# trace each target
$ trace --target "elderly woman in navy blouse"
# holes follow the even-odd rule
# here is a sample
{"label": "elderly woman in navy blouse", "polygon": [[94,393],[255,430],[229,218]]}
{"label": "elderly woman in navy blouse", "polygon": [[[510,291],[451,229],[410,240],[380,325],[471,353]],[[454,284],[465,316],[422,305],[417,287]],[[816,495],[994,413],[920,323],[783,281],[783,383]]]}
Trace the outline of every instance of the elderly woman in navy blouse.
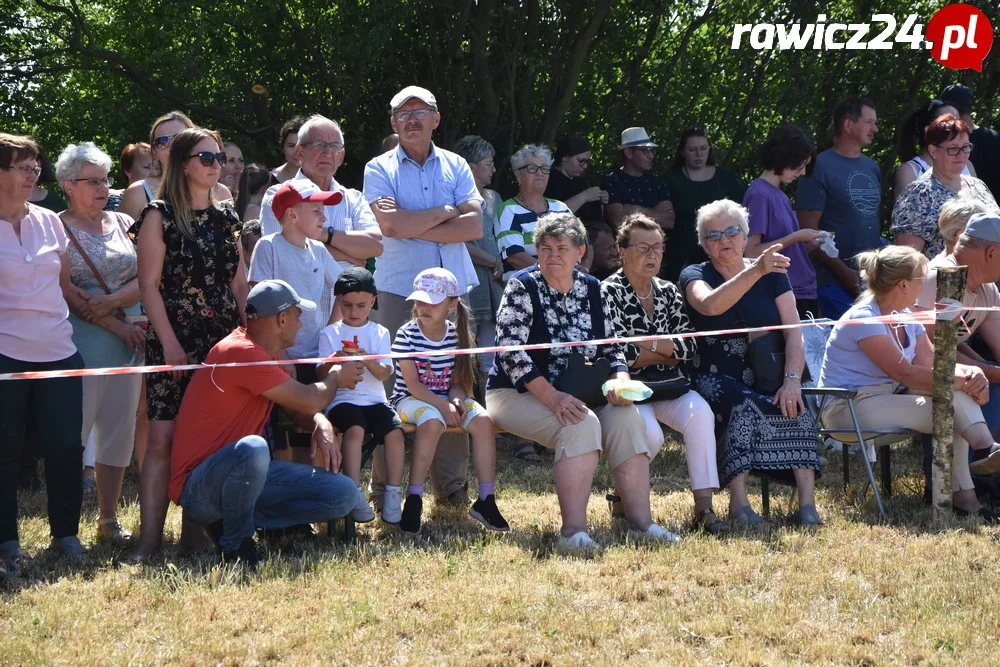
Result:
{"label": "elderly woman in navy blouse", "polygon": [[[589,407],[582,400],[556,388],[572,354],[581,354],[589,361],[605,358],[610,364],[611,377],[628,379],[627,367],[620,345],[585,345],[498,353],[487,386],[487,407],[495,423],[504,430],[555,450],[555,481],[563,522],[559,546],[570,550],[589,551],[598,547],[587,533],[586,512],[593,479],[602,451],[606,454],[618,487],[632,537],[674,542],[678,537],[652,521],[649,504],[649,453],[643,420],[636,407],[613,390],[607,394],[607,405]],[[541,217],[534,234],[539,264],[517,272],[507,284],[498,314],[498,346],[595,340],[613,336],[613,326],[607,305],[602,303],[599,282],[574,268],[586,251],[586,232],[581,222],[569,212]]]}

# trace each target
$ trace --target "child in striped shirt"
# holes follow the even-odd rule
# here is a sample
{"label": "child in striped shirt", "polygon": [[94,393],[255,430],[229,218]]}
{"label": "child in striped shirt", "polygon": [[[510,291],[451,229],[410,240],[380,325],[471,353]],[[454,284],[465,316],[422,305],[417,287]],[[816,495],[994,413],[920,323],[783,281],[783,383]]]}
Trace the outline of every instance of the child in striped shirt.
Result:
{"label": "child in striped shirt", "polygon": [[[471,355],[442,354],[395,359],[396,376],[393,394],[390,400],[403,422],[416,425],[410,472],[410,480],[399,528],[405,532],[418,533],[421,524],[423,484],[433,460],[439,438],[448,426],[461,426],[471,436],[473,465],[479,481],[479,497],[468,513],[488,530],[508,532],[509,526],[497,508],[495,500],[495,445],[493,424],[486,410],[471,397],[475,380],[475,361]],[[403,354],[453,350],[473,347],[467,307],[460,301],[458,281],[452,273],[441,267],[421,271],[414,280],[414,290],[407,299],[414,302],[413,318],[398,330],[391,349],[393,353]],[[457,323],[450,322],[447,315],[457,309]]]}

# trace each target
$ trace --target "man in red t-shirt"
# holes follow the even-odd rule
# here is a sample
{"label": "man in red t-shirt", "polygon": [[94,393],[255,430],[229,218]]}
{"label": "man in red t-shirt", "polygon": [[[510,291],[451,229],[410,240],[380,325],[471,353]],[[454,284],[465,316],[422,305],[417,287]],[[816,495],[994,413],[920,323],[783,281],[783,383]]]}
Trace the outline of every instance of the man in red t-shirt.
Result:
{"label": "man in red t-shirt", "polygon": [[[259,558],[253,536],[256,527],[275,529],[341,518],[352,510],[357,490],[350,478],[330,471],[339,469],[341,456],[332,427],[322,412],[340,387],[353,389],[362,376],[360,363],[334,369],[324,382],[301,384],[278,365],[209,368],[197,371],[188,385],[177,418],[171,457],[170,498],[183,507],[193,520],[207,526],[221,522],[222,528],[218,542],[224,560],[240,560],[252,567]],[[237,329],[213,347],[205,361],[206,365],[277,360],[279,353],[293,344],[300,327],[300,312],[316,310],[316,303],[299,297],[293,288],[281,279],[258,282],[246,299],[247,327]],[[260,435],[274,403],[296,412],[312,415],[314,466],[271,460],[266,442]]]}

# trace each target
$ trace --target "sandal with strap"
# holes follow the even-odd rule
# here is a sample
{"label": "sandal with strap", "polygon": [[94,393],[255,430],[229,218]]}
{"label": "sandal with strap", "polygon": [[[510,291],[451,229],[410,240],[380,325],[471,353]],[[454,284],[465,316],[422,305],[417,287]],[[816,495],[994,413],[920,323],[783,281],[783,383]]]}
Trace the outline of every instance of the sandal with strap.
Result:
{"label": "sandal with strap", "polygon": [[129,543],[132,538],[132,534],[125,530],[118,521],[116,517],[100,519],[97,523],[98,527],[97,537],[98,541],[107,542],[117,546],[123,546]]}
{"label": "sandal with strap", "polygon": [[526,462],[538,463],[543,461],[542,459],[535,450],[534,442],[524,441],[517,443],[514,455],[515,459]]}
{"label": "sandal with strap", "polygon": [[[730,528],[729,524],[721,519],[715,514],[713,509],[709,507],[697,513],[695,521],[695,526],[697,530],[716,536],[729,532]],[[708,520],[710,516],[712,520]]]}

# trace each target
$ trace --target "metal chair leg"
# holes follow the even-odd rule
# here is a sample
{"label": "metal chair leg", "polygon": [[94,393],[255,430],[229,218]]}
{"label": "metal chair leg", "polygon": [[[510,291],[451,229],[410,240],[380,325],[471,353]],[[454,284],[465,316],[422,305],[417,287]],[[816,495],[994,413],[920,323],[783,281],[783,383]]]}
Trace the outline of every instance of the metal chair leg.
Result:
{"label": "metal chair leg", "polygon": [[885,518],[886,514],[875,478],[871,463],[868,458],[864,439],[856,413],[854,403],[852,398],[848,398],[847,402],[858,439],[858,444],[865,466],[869,482],[872,488],[881,518]]}
{"label": "metal chair leg", "polygon": [[880,468],[882,487],[882,491],[883,497],[887,499],[891,498],[892,494],[891,465],[891,449],[889,445],[884,445],[879,448]]}
{"label": "metal chair leg", "polygon": [[765,476],[761,478],[762,508],[763,517],[770,518],[770,504],[769,479]]}

